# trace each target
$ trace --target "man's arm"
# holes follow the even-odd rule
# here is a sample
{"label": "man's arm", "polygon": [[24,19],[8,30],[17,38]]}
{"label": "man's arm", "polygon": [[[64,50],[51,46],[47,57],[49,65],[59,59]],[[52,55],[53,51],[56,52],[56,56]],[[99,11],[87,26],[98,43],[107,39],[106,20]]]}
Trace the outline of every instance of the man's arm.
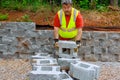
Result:
{"label": "man's arm", "polygon": [[58,27],[54,27],[54,39],[59,39],[59,35],[58,32],[59,28]]}
{"label": "man's arm", "polygon": [[78,28],[78,33],[75,39],[76,41],[81,40],[82,34],[82,28]]}

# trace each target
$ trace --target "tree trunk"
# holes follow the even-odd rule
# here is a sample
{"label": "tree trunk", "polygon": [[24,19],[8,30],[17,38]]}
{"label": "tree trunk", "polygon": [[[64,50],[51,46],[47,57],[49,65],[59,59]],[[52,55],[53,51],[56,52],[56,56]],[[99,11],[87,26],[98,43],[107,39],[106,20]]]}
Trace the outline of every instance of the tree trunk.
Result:
{"label": "tree trunk", "polygon": [[118,0],[110,0],[110,5],[112,6],[116,6],[117,8],[118,4]]}
{"label": "tree trunk", "polygon": [[96,0],[91,0],[90,5],[91,10],[92,9],[96,9],[96,4],[97,4]]}

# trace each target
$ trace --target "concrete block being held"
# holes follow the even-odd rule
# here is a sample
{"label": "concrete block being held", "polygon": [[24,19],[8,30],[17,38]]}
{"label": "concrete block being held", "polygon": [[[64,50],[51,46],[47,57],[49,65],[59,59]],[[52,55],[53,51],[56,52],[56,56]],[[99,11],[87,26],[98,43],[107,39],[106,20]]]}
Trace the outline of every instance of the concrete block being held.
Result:
{"label": "concrete block being held", "polygon": [[77,48],[77,46],[75,42],[76,41],[59,41],[58,43],[59,47],[64,48]]}
{"label": "concrete block being held", "polygon": [[95,65],[84,62],[76,62],[78,63],[73,64],[75,63],[71,63],[70,70],[70,75],[77,79],[82,80],[97,80],[99,76],[100,68],[100,67]]}

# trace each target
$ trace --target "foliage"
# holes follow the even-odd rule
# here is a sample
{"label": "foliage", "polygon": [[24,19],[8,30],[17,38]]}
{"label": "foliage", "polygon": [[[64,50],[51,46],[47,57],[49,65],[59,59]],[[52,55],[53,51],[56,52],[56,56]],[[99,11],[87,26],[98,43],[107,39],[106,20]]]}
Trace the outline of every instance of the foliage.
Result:
{"label": "foliage", "polygon": [[[61,0],[0,0],[0,8],[4,8],[16,10],[21,10],[19,11],[24,10],[29,10],[35,12],[39,9],[41,9],[42,6],[43,8],[43,6],[47,8],[50,7],[48,8],[57,8],[52,6],[60,6],[61,4]],[[108,9],[106,7],[110,5],[110,0],[73,0],[73,5],[76,7],[84,9],[96,9],[102,11],[107,11],[104,9]],[[118,0],[119,2],[119,6],[120,4],[120,0]],[[45,6],[48,5],[50,6]],[[52,10],[54,9],[50,9]]]}
{"label": "foliage", "polygon": [[16,20],[19,22],[32,22],[32,20],[31,20],[29,15],[26,14],[20,17],[22,18]]}
{"label": "foliage", "polygon": [[89,9],[89,0],[80,0],[80,7],[85,9]]}
{"label": "foliage", "polygon": [[8,18],[8,14],[1,14],[0,12],[0,21],[7,20]]}

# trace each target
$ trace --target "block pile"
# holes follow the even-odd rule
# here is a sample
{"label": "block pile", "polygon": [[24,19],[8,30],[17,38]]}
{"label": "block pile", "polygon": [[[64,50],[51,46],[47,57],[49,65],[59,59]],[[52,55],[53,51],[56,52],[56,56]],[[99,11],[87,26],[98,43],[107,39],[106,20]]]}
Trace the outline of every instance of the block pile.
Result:
{"label": "block pile", "polygon": [[[73,54],[74,54],[74,50],[73,53],[72,52],[69,54],[65,54],[67,55],[67,57],[63,55],[61,56],[62,53],[60,53],[60,58],[57,59],[52,57],[52,56],[46,53],[36,53],[36,55],[32,56],[31,58],[32,72],[31,70],[29,77],[30,75],[30,80],[75,80],[73,79],[82,80],[97,80],[99,76],[100,68],[100,67],[95,65],[80,61],[80,60],[81,59],[77,58],[72,59],[73,55],[70,54]],[[66,47],[70,49],[76,48],[77,47],[72,47],[76,45],[75,44],[68,41],[66,44],[66,46],[65,43],[63,45],[62,42],[60,42],[60,47],[59,45],[60,49],[59,52],[63,52],[61,51],[63,47],[66,48]],[[71,46],[72,44],[73,46]],[[59,54],[58,55],[59,57]]]}

